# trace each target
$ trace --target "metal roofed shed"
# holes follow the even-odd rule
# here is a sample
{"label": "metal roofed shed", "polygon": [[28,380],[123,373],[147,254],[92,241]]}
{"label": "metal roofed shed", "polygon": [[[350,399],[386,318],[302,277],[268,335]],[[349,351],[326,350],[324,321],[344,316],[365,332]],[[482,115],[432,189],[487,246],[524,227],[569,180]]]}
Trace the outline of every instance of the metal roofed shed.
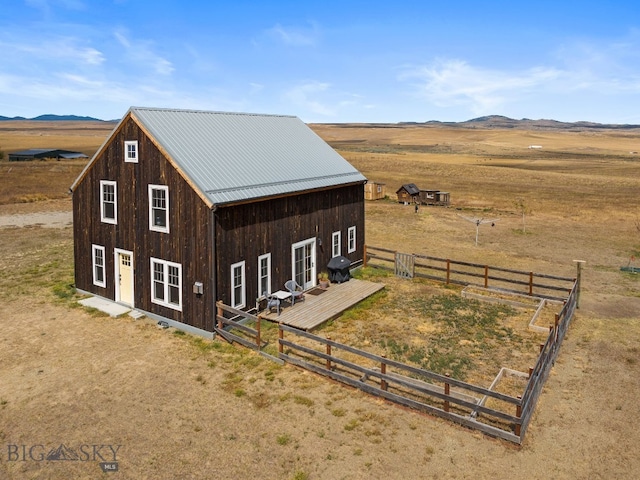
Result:
{"label": "metal roofed shed", "polygon": [[335,256],[328,262],[327,266],[329,277],[330,282],[335,283],[342,283],[350,280],[350,276],[349,269],[351,265],[351,261],[343,256]]}
{"label": "metal roofed shed", "polygon": [[59,149],[41,149],[35,148],[9,153],[8,155],[9,161],[31,161],[37,159],[48,159],[48,158],[60,160],[61,159],[88,158],[88,156],[81,152],[71,151]]}

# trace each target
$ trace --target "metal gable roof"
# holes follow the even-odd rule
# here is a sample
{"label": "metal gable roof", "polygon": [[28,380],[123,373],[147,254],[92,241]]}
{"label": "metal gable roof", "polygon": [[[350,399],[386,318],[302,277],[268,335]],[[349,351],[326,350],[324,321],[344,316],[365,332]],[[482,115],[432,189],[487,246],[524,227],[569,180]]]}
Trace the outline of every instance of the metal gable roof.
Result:
{"label": "metal gable roof", "polygon": [[279,195],[357,182],[365,182],[366,178],[318,136],[297,117],[285,116],[132,107],[130,111],[135,118],[189,178],[213,204],[235,203],[252,199]]}

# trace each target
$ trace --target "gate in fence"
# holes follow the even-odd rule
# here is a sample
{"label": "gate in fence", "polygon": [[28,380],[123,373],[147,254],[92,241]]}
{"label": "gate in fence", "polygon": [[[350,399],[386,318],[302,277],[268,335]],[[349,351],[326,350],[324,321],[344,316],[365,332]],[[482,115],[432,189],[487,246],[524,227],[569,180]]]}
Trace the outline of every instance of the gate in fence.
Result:
{"label": "gate in fence", "polygon": [[415,255],[403,253],[395,252],[395,275],[403,278],[407,278],[412,279],[415,275]]}

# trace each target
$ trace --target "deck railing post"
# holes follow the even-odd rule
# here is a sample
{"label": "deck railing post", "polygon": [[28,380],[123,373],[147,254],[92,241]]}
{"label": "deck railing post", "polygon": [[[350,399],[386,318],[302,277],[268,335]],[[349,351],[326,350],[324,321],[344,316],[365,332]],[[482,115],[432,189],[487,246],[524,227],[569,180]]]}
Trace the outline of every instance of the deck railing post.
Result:
{"label": "deck railing post", "polygon": [[278,345],[278,350],[279,354],[282,354],[283,352],[283,346],[282,342],[283,338],[283,334],[284,332],[282,328],[282,323],[279,323],[278,328],[278,340],[279,338]]}
{"label": "deck railing post", "polygon": [[[522,407],[519,403],[516,407],[516,418],[517,416],[520,421],[522,413]],[[521,424],[516,422],[515,427],[515,434],[519,437],[521,433]],[[522,397],[520,396],[519,396],[517,397],[520,401]]]}
{"label": "deck railing post", "polygon": [[[330,358],[331,354],[331,344],[328,342],[331,342],[331,337],[327,337],[326,352],[326,353]],[[326,369],[331,371],[332,367],[332,363],[329,357],[326,360]]]}
{"label": "deck railing post", "polygon": [[[381,366],[380,371],[381,369],[381,374],[386,375],[386,362],[383,360],[386,359],[386,354],[382,354],[383,361],[381,362]],[[388,389],[388,384],[385,379],[381,379],[381,389],[385,391]]]}
{"label": "deck railing post", "polygon": [[[444,394],[447,396],[451,395],[450,394],[450,385],[447,381],[444,385]],[[445,412],[449,412],[450,407],[450,403],[448,399],[448,397],[444,402],[444,407],[443,407]],[[450,373],[445,373],[445,375],[448,379],[450,377]]]}
{"label": "deck railing post", "polygon": [[257,330],[256,342],[258,351],[262,350],[261,349],[261,321],[262,317],[258,314],[257,321],[257,326],[256,330]]}
{"label": "deck railing post", "polygon": [[363,247],[363,268],[366,268],[367,266],[367,247],[366,243]]}

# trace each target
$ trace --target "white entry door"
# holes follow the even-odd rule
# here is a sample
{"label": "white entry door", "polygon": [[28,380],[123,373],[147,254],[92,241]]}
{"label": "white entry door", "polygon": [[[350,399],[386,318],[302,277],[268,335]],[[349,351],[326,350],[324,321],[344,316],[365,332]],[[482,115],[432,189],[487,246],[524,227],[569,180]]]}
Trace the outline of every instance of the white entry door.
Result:
{"label": "white entry door", "polygon": [[296,243],[292,247],[292,278],[301,286],[306,290],[315,286],[316,274],[316,237]]}
{"label": "white entry door", "polygon": [[134,301],[133,274],[133,257],[132,252],[123,250],[115,249],[115,277],[116,281],[115,300],[118,302],[133,306]]}

